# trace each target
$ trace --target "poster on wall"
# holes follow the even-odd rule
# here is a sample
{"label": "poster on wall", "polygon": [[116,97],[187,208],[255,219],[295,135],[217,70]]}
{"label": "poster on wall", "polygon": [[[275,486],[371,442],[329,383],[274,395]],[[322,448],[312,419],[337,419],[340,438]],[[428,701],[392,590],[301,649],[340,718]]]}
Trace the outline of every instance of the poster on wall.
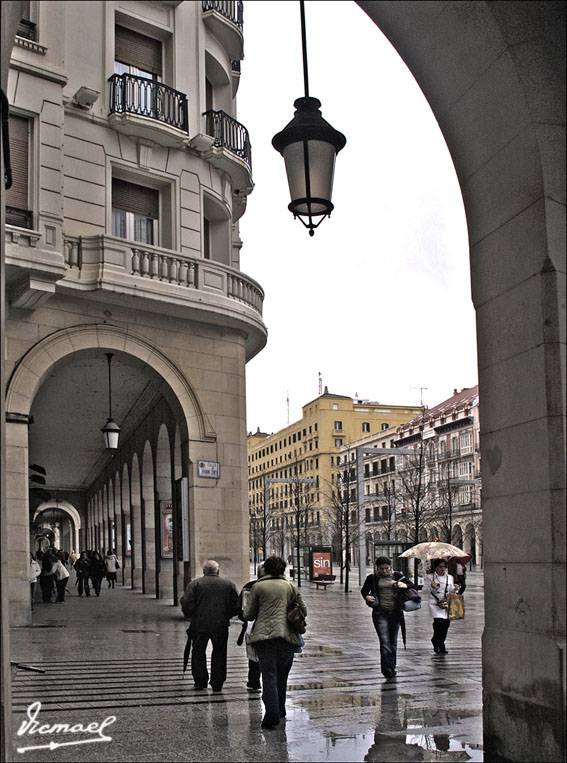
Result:
{"label": "poster on wall", "polygon": [[161,558],[173,558],[173,522],[172,501],[160,501],[161,521]]}
{"label": "poster on wall", "polygon": [[125,555],[130,557],[132,552],[131,549],[131,524],[129,519],[125,519],[125,526],[126,546]]}

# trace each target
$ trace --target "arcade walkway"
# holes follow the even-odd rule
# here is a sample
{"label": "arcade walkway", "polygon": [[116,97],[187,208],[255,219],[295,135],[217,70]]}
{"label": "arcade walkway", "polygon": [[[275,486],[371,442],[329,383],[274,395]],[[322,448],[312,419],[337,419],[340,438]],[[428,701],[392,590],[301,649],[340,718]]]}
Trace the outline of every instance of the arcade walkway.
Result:
{"label": "arcade walkway", "polygon": [[[11,630],[11,658],[45,668],[44,675],[18,671],[13,681],[14,735],[32,702],[42,702],[38,719],[44,724],[99,724],[112,714],[117,720],[103,731],[113,741],[92,743],[93,734],[25,734],[14,739],[14,761],[385,761],[482,760],[481,636],[483,624],[482,573],[471,573],[466,593],[467,619],[450,625],[447,656],[434,656],[429,640],[431,628],[427,607],[407,616],[408,634],[407,651],[400,650],[397,679],[385,681],[379,671],[378,645],[369,613],[355,585],[347,596],[337,585],[324,592],[305,582],[301,589],[309,610],[306,646],[290,673],[287,723],[274,732],[259,729],[262,711],[259,695],[246,693],[246,662],[243,648],[235,645],[240,626],[235,622],[230,634],[228,678],[222,695],[194,691],[190,671],[183,678],[182,665],[186,623],[177,608],[131,590],[103,588],[100,598],[68,596],[66,604],[37,604],[33,626]],[[90,743],[15,752],[17,748],[88,739]]]}

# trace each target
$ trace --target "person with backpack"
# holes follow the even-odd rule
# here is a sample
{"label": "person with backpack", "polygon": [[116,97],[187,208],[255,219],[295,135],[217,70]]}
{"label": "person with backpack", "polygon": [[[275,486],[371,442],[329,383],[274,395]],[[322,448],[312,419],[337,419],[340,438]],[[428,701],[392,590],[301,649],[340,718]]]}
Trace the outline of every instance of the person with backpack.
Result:
{"label": "person with backpack", "polygon": [[372,619],[379,639],[381,671],[385,678],[391,678],[396,675],[397,653],[397,640],[400,627],[405,641],[405,625],[402,599],[399,595],[400,589],[411,588],[416,590],[418,586],[401,573],[392,571],[391,561],[388,557],[382,556],[375,560],[375,573],[368,575],[361,589],[361,594],[368,606],[372,608]]}

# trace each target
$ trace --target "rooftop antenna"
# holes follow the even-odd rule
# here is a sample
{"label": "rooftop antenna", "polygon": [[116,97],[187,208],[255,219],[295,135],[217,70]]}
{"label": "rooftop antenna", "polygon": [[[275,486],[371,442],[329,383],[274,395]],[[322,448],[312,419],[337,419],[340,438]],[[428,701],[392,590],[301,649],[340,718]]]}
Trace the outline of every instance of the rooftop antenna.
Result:
{"label": "rooftop antenna", "polygon": [[290,420],[290,411],[289,390],[287,393],[286,404],[287,402],[287,423],[289,426]]}
{"label": "rooftop antenna", "polygon": [[423,391],[429,389],[426,387],[411,387],[411,389],[419,389],[420,391],[420,404],[423,408],[424,403],[423,402]]}
{"label": "rooftop antenna", "polygon": [[321,396],[323,392],[322,380],[322,376],[321,372],[318,372],[318,380],[319,396]]}

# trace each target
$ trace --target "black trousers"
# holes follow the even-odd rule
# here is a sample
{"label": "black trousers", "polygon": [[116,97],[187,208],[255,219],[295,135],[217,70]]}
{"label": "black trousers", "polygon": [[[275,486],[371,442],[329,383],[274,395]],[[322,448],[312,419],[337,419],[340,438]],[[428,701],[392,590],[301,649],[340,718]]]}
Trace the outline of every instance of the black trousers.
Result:
{"label": "black trousers", "polygon": [[431,640],[434,647],[437,646],[444,649],[445,645],[445,642],[450,622],[449,618],[433,618],[433,636]]}
{"label": "black trousers", "polygon": [[285,717],[286,713],[285,705],[286,701],[287,679],[293,663],[295,646],[281,637],[269,640],[254,642],[254,646],[258,655],[262,681],[262,698],[265,708],[265,713],[263,722],[274,726],[279,724],[281,718]]}
{"label": "black trousers", "polygon": [[212,643],[211,667],[210,676],[210,684],[213,690],[220,690],[226,679],[227,655],[228,627],[219,631],[194,633],[192,641],[191,666],[193,678],[196,685],[205,688],[209,682],[209,673],[207,669],[206,652],[209,639]]}

